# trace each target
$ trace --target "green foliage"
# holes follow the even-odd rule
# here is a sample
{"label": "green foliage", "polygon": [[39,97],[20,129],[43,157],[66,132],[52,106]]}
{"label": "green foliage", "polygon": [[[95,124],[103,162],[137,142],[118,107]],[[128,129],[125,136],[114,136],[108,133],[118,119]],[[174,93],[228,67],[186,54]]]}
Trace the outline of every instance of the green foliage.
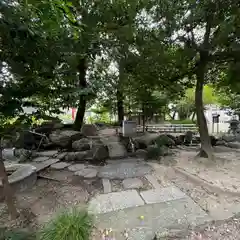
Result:
{"label": "green foliage", "polygon": [[42,230],[40,233],[39,238],[41,240],[90,240],[91,238],[92,224],[92,219],[85,210],[78,210],[74,207],[73,209],[65,211],[58,216],[50,222],[46,224],[46,225]]}

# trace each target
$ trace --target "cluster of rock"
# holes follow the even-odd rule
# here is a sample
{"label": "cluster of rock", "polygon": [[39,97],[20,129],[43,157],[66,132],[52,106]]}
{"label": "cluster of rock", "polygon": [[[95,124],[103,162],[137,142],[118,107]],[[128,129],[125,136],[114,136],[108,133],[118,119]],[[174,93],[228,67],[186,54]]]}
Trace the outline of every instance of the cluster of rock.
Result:
{"label": "cluster of rock", "polygon": [[[35,156],[36,150],[43,150],[56,149],[60,152],[62,152],[61,156],[61,160],[68,162],[79,162],[83,161],[88,160],[89,162],[100,163],[106,160],[109,156],[108,147],[103,143],[98,135],[98,130],[96,126],[91,124],[87,124],[83,125],[81,131],[75,131],[71,129],[65,129],[63,125],[59,124],[57,126],[53,124],[51,126],[50,124],[47,126],[38,128],[37,131],[31,132],[32,131],[27,131],[22,134],[18,140],[21,141],[19,145],[17,145],[12,154],[20,160],[20,162],[28,161]],[[38,141],[42,139],[42,144]],[[42,135],[34,134],[36,133],[40,133]],[[44,139],[42,134],[44,134]]]}
{"label": "cluster of rock", "polygon": [[229,148],[240,149],[240,134],[226,134],[222,136],[217,139],[216,145],[219,146],[224,146]]}

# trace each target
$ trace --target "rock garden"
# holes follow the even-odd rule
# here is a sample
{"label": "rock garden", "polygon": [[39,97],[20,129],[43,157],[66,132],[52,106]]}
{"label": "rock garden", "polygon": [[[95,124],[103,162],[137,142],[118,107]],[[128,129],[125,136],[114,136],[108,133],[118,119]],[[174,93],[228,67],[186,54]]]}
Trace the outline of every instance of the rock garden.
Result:
{"label": "rock garden", "polygon": [[[215,151],[215,162],[210,165],[206,164],[203,159],[196,157],[199,146],[199,137],[191,132],[181,134],[139,133],[130,138],[117,135],[115,128],[98,127],[94,125],[84,125],[81,132],[70,129],[63,125],[48,123],[47,127],[42,127],[36,131],[26,132],[16,140],[16,148],[5,147],[3,151],[4,162],[9,176],[9,182],[16,194],[18,203],[22,209],[30,209],[34,217],[30,218],[30,227],[37,228],[49,220],[65,207],[80,207],[87,208],[89,213],[95,216],[94,220],[96,228],[93,232],[96,240],[102,233],[103,229],[112,229],[116,239],[126,239],[125,235],[135,238],[141,234],[150,239],[159,228],[170,227],[177,217],[184,225],[193,223],[194,215],[202,216],[195,224],[202,223],[211,219],[219,219],[230,216],[240,208],[238,197],[239,195],[240,179],[237,174],[240,169],[239,159],[240,157],[238,135],[226,135],[219,137],[211,137],[213,147]],[[152,212],[151,222],[163,215],[154,208],[158,207],[171,216],[172,209],[179,213],[163,221],[156,221],[155,227],[151,227],[148,211]],[[141,216],[146,228],[143,232],[138,232]],[[132,217],[130,222],[123,220],[130,213]],[[186,214],[181,213],[180,208],[185,208]],[[166,203],[170,203],[173,209],[168,208]],[[6,213],[3,206],[2,211],[3,217]],[[181,219],[184,214],[185,220]]]}

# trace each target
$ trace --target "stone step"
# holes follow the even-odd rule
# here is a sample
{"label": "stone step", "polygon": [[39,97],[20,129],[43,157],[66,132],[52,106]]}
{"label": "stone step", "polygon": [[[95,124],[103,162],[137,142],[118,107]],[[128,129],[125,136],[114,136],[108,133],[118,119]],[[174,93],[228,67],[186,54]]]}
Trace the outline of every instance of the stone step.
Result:
{"label": "stone step", "polygon": [[[155,204],[150,204],[140,205],[143,203],[139,201],[140,206],[136,207],[127,208],[116,211],[99,214],[95,216],[95,224],[98,230],[97,232],[99,233],[101,229],[112,229],[112,239],[123,240],[152,240],[156,232],[161,233],[169,229],[186,229],[190,226],[193,226],[205,223],[212,220],[195,202],[188,197],[179,199]],[[124,236],[126,231],[128,235],[128,239]],[[98,238],[94,238],[97,240]]]}

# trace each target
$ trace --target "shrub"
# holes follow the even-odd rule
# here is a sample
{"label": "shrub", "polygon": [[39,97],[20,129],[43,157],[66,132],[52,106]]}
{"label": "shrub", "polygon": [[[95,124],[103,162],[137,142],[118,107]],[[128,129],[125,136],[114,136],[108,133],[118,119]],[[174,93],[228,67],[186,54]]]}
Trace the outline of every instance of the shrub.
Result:
{"label": "shrub", "polygon": [[91,233],[92,229],[92,219],[85,210],[78,210],[75,208],[72,209],[67,211],[65,211],[60,214],[54,219],[47,224],[42,230],[39,235],[39,239],[42,240],[90,240]]}

